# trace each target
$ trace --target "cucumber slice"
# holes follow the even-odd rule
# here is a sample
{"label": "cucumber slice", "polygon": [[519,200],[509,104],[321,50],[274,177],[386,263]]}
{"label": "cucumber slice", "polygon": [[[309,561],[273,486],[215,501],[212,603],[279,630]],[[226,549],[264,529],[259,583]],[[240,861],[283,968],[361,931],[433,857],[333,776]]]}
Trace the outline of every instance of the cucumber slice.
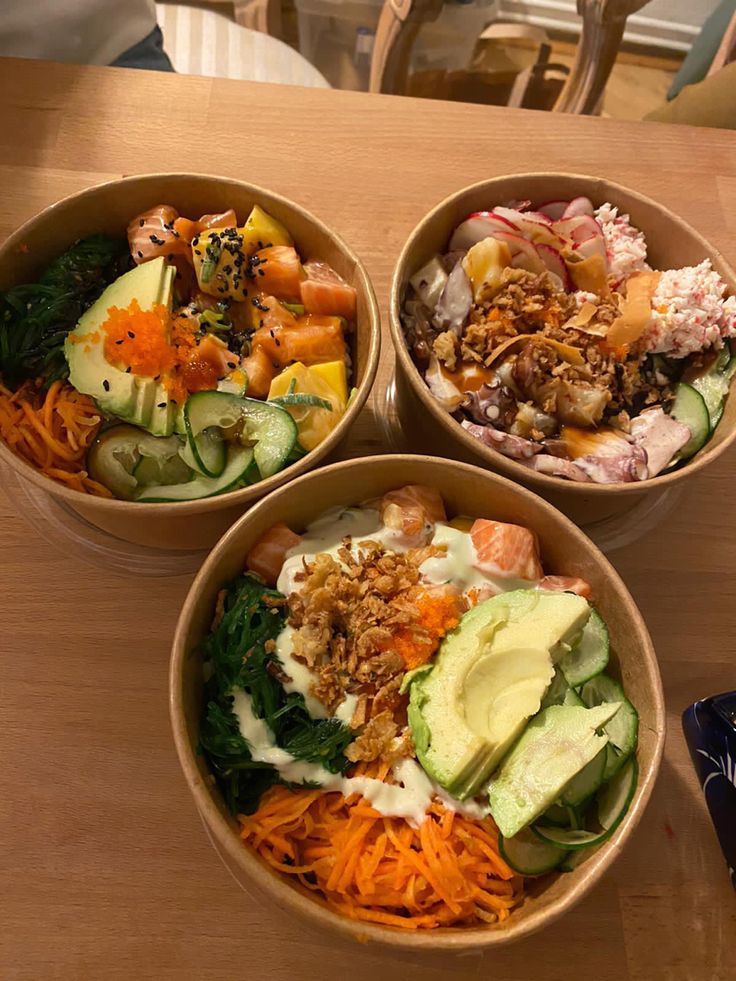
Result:
{"label": "cucumber slice", "polygon": [[692,386],[702,397],[708,410],[711,432],[714,430],[724,411],[725,398],[729,390],[729,381],[724,374],[706,374],[692,381]]}
{"label": "cucumber slice", "polygon": [[248,435],[257,441],[254,451],[255,460],[262,478],[270,477],[283,468],[294,448],[298,435],[297,425],[289,413],[284,409],[270,402],[262,402],[252,399],[244,399],[246,424]]}
{"label": "cucumber slice", "polygon": [[[157,437],[132,425],[122,424],[114,426],[102,432],[92,445],[87,458],[87,468],[90,476],[112,491],[116,497],[127,500],[134,500],[140,484],[146,482],[146,473],[156,473],[159,468],[169,473],[172,459],[176,459],[180,467],[184,466],[177,456],[182,442],[177,436]],[[189,474],[189,468],[177,469],[177,480],[184,480]]]}
{"label": "cucumber slice", "polygon": [[573,851],[567,851],[563,860],[556,870],[562,873],[571,873],[579,866],[588,854],[588,849],[580,849]]}
{"label": "cucumber slice", "polygon": [[185,482],[192,476],[191,469],[180,455],[182,448],[181,445],[176,453],[169,457],[142,456],[133,473],[138,485],[142,487],[154,484],[163,484],[167,485]]}
{"label": "cucumber slice", "polygon": [[220,430],[212,428],[203,431],[187,441],[180,451],[180,457],[191,469],[205,476],[216,477],[222,473],[225,465],[227,448]]}
{"label": "cucumber slice", "polygon": [[577,814],[573,808],[567,807],[559,803],[555,803],[537,820],[539,824],[566,828],[579,826]]}
{"label": "cucumber slice", "polygon": [[564,851],[557,847],[541,841],[528,831],[524,830],[511,838],[505,838],[499,834],[498,842],[501,855],[510,867],[520,874],[531,876],[541,875],[554,869],[565,856]]}
{"label": "cucumber slice", "polygon": [[572,688],[568,688],[563,699],[562,704],[567,706],[571,705],[580,707],[584,706],[584,704],[578,693]]}
{"label": "cucumber slice", "polygon": [[618,827],[629,808],[634,795],[638,779],[638,765],[636,759],[633,757],[628,760],[611,781],[600,789],[597,796],[597,812],[600,825],[611,834]]}
{"label": "cucumber slice", "polygon": [[534,824],[530,830],[544,843],[566,851],[575,851],[595,846],[604,842],[612,832],[606,830],[590,831],[583,829],[561,828]]}
{"label": "cucumber slice", "polygon": [[606,624],[595,609],[591,609],[590,615],[578,643],[560,658],[558,665],[570,687],[578,687],[605,670],[609,659],[609,636]]}
{"label": "cucumber slice", "polygon": [[635,751],[638,737],[638,713],[626,696],[621,685],[607,675],[601,674],[587,682],[582,688],[580,694],[586,706],[591,707],[605,703],[620,702],[621,706],[616,714],[604,727],[603,731],[608,735],[611,749],[607,748],[607,756],[603,779],[607,783]]}
{"label": "cucumber slice", "polygon": [[193,457],[199,465],[197,469],[209,476],[218,476],[215,444],[208,446],[201,439],[206,429],[209,433],[220,430],[227,436],[229,431],[237,433],[241,441],[254,443],[254,458],[262,478],[269,477],[283,468],[292,452],[297,439],[298,432],[296,424],[288,412],[276,404],[248,398],[243,398],[224,392],[211,391],[196,393],[188,399],[185,410],[188,444]]}
{"label": "cucumber slice", "polygon": [[191,466],[205,476],[218,477],[225,469],[226,452],[221,431],[235,426],[241,420],[243,399],[227,392],[213,391],[193,393],[187,401],[184,410],[188,452],[184,459]]}
{"label": "cucumber slice", "polygon": [[594,795],[603,782],[607,756],[605,746],[566,786],[561,796],[562,803],[570,807],[578,807]]}
{"label": "cucumber slice", "polygon": [[540,711],[552,705],[559,705],[563,704],[566,694],[570,687],[561,670],[557,666],[552,680],[546,692],[541,701]]}
{"label": "cucumber slice", "polygon": [[691,457],[701,449],[706,442],[711,432],[710,416],[703,396],[690,384],[680,382],[677,387],[674,401],[670,411],[671,416],[680,422],[688,426],[691,432],[691,437],[687,444],[677,454],[678,459],[683,460]]}
{"label": "cucumber slice", "polygon": [[143,502],[165,502],[194,500],[218,495],[250,482],[253,475],[254,452],[251,447],[229,446],[225,468],[219,477],[215,478],[198,475],[188,482],[171,485],[156,485],[144,488],[136,494],[136,500]]}

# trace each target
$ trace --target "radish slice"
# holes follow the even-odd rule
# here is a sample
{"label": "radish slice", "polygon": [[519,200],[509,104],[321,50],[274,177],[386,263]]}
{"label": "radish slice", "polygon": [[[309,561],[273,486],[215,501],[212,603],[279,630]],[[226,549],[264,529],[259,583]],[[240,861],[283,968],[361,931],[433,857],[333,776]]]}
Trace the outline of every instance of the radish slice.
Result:
{"label": "radish slice", "polygon": [[498,206],[493,209],[492,214],[505,219],[517,227],[526,220],[528,216],[517,210],[501,206]]}
{"label": "radish slice", "polygon": [[498,232],[493,237],[506,243],[509,247],[511,254],[511,265],[516,268],[522,268],[536,274],[545,271],[546,267],[539,255],[535,246],[525,238],[512,233]]}
{"label": "radish slice", "polygon": [[549,225],[552,223],[552,219],[546,214],[540,211],[529,211],[524,213],[524,217],[529,220],[542,223],[542,224]]}
{"label": "radish slice", "polygon": [[602,231],[595,219],[587,215],[579,215],[573,217],[554,222],[552,228],[555,233],[575,243],[581,242],[591,237],[602,235]]}
{"label": "radish slice", "polygon": [[563,213],[562,218],[565,219],[583,215],[594,216],[594,208],[592,202],[586,197],[578,197],[571,200],[569,204]]}
{"label": "radish slice", "polygon": [[552,247],[543,243],[541,243],[536,246],[537,253],[547,268],[549,272],[555,276],[560,282],[560,287],[569,292],[572,288],[572,282],[566,265],[559,251]]}
{"label": "radish slice", "polygon": [[538,207],[537,212],[545,215],[553,221],[560,220],[568,207],[570,202],[566,201],[550,201],[542,204]]}
{"label": "radish slice", "polygon": [[492,236],[496,230],[517,231],[516,226],[497,215],[490,213],[478,213],[470,216],[455,229],[449,244],[449,251],[453,252],[457,250],[467,251],[471,247],[484,239]]}
{"label": "radish slice", "polygon": [[584,260],[594,255],[598,255],[607,261],[607,253],[605,241],[602,235],[595,235],[575,245],[575,250]]}
{"label": "radish slice", "polygon": [[525,220],[520,225],[520,233],[535,244],[543,243],[558,249],[562,249],[566,244],[564,239],[556,233],[550,224],[544,224],[535,220]]}

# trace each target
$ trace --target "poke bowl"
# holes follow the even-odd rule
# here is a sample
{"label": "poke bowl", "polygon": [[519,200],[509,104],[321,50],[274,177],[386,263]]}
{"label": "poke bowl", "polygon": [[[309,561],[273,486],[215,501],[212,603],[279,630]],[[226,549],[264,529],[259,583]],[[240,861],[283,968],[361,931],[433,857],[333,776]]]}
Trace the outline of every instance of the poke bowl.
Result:
{"label": "poke bowl", "polygon": [[157,174],[125,178],[84,190],[54,204],[19,228],[0,248],[0,461],[91,523],[121,540],[166,549],[200,549],[212,545],[237,515],[270,490],[313,467],[335,450],[364,406],[376,372],[380,343],[380,321],[371,284],[360,260],[338,236],[300,206],[277,195],[236,180],[193,174]]}
{"label": "poke bowl", "polygon": [[397,948],[467,951],[517,940],[552,922],[584,897],[615,860],[641,817],[656,778],[664,742],[663,698],[656,659],[643,619],[615,570],[579,529],[540,497],[484,469],[431,457],[398,455],[335,463],[269,495],[236,523],[211,552],[190,589],[176,628],[170,671],[170,713],[180,765],[210,838],[229,870],[255,902],[269,901],[321,930]]}
{"label": "poke bowl", "polygon": [[533,173],[495,178],[458,191],[433,209],[413,230],[396,265],[391,294],[390,321],[395,350],[402,422],[422,446],[488,466],[536,490],[584,525],[630,509],[654,491],[665,492],[716,460],[736,436],[736,402],[727,396],[736,364],[730,342],[736,335],[736,275],[715,247],[678,216],[648,197],[604,179],[571,174]]}

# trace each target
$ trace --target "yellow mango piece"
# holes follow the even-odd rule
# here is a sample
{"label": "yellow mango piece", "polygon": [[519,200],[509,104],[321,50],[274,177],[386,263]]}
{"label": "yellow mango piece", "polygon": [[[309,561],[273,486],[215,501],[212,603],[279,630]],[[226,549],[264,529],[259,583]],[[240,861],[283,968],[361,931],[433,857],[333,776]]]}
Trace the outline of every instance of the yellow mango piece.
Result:
{"label": "yellow mango piece", "polygon": [[283,225],[256,204],[252,210],[243,228],[238,230],[244,235],[244,246],[250,254],[270,246],[293,246],[293,240],[287,229]]}
{"label": "yellow mango piece", "polygon": [[287,405],[283,406],[291,415],[297,425],[300,444],[308,451],[319,445],[335,427],[345,411],[345,401],[318,373],[298,361],[283,371],[273,380],[269,392],[268,400],[291,394],[311,394],[330,402],[330,409],[317,406],[301,405]]}
{"label": "yellow mango piece", "polygon": [[456,516],[449,521],[448,524],[455,529],[464,532],[469,533],[475,519],[465,516]]}
{"label": "yellow mango piece", "polygon": [[229,298],[239,301],[245,300],[255,285],[247,275],[249,254],[245,247],[244,228],[231,228],[229,229],[213,229],[203,232],[192,241],[192,255],[195,273],[200,290],[219,299]]}
{"label": "yellow mango piece", "polygon": [[311,365],[311,371],[322,377],[339,396],[343,402],[347,402],[348,397],[347,380],[347,372],[345,362],[341,360]]}
{"label": "yellow mango piece", "polygon": [[202,292],[221,298],[229,298],[242,301],[255,292],[256,282],[247,276],[249,256],[267,246],[293,246],[293,239],[283,225],[256,205],[252,210],[244,226],[233,228],[214,228],[201,233],[192,241],[192,254],[197,281]]}

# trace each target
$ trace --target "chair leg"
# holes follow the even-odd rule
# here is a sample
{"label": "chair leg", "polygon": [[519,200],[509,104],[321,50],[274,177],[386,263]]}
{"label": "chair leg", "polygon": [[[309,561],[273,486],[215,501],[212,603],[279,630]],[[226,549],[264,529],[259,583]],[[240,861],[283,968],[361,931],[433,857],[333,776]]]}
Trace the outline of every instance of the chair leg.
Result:
{"label": "chair leg", "polygon": [[233,5],[236,22],[241,26],[280,38],[282,33],[281,0],[237,0]]}

